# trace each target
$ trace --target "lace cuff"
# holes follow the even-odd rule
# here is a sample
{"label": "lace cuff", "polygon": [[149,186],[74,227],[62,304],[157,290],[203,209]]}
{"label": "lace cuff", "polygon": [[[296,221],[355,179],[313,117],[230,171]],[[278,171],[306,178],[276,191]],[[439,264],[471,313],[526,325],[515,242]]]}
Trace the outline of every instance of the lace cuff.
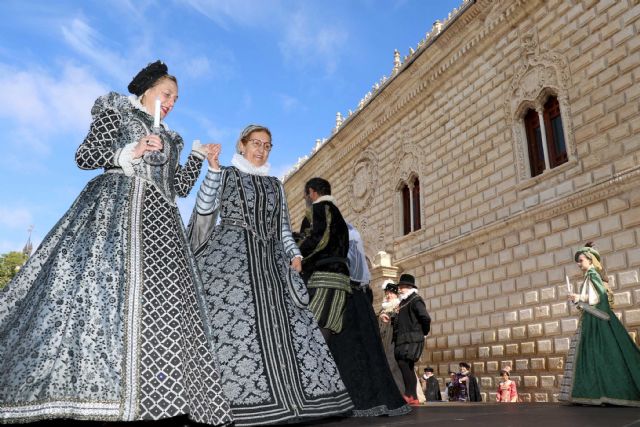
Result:
{"label": "lace cuff", "polygon": [[134,170],[133,165],[137,165],[142,161],[142,157],[135,159],[133,157],[133,153],[138,142],[134,142],[128,144],[123,148],[117,151],[115,157],[115,164],[121,168],[124,172],[126,176],[134,176]]}
{"label": "lace cuff", "polygon": [[200,140],[197,139],[193,141],[192,146],[192,153],[199,158],[204,159],[207,155],[207,151],[204,146],[200,141]]}

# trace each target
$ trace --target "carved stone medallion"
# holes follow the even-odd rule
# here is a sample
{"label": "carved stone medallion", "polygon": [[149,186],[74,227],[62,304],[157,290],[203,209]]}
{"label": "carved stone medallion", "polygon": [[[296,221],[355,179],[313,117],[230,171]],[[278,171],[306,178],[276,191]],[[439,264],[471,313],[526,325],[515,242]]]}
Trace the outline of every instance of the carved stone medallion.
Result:
{"label": "carved stone medallion", "polygon": [[352,174],[350,186],[350,192],[351,196],[350,201],[351,206],[354,212],[361,212],[369,207],[374,197],[377,186],[378,175],[377,171],[378,163],[376,155],[370,150],[365,150],[356,161],[352,169]]}

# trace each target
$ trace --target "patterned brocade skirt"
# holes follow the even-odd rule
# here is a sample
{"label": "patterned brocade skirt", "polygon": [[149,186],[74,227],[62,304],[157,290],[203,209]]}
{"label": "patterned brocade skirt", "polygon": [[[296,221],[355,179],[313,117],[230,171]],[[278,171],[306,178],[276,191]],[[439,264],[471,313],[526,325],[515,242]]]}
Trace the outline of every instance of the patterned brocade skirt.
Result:
{"label": "patterned brocade skirt", "polygon": [[90,181],[71,207],[45,238],[41,245],[13,280],[0,293],[0,422],[26,422],[40,419],[63,418],[112,421],[153,420],[186,414],[195,421],[216,425],[232,423],[230,410],[221,388],[211,343],[205,323],[200,284],[177,209],[166,201],[154,186],[140,180],[114,174],[103,174]]}
{"label": "patterned brocade skirt", "polygon": [[219,361],[223,389],[231,404],[236,426],[264,425],[280,423],[289,423],[347,413],[353,406],[330,352],[310,311],[296,303],[297,299],[292,293],[294,288],[306,294],[302,280],[290,267],[281,240],[258,238],[250,231],[243,227],[220,225],[213,232],[204,250],[196,256],[204,284],[209,317]]}

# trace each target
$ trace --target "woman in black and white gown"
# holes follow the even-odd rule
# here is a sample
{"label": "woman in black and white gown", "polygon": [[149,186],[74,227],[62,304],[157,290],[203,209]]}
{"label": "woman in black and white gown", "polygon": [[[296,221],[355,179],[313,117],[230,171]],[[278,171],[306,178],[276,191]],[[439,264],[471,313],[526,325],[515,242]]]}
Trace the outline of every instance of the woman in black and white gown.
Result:
{"label": "woman in black and white gown", "polygon": [[[197,179],[209,146],[195,145],[184,166],[178,164],[184,141],[162,121],[173,108],[178,96],[177,80],[169,74],[166,65],[158,61],[144,68],[129,85],[130,97],[112,92],[97,99],[92,110],[92,122],[87,136],[76,152],[76,164],[83,169],[105,169],[103,173],[91,180],[17,275],[0,293],[0,422],[28,422],[40,419],[63,418],[111,421],[153,420],[187,414],[195,421],[215,425],[231,423],[230,409],[222,393],[202,301],[201,284],[175,200],[176,196],[185,197]],[[161,151],[168,157],[163,164],[154,165],[143,159],[145,153]]]}

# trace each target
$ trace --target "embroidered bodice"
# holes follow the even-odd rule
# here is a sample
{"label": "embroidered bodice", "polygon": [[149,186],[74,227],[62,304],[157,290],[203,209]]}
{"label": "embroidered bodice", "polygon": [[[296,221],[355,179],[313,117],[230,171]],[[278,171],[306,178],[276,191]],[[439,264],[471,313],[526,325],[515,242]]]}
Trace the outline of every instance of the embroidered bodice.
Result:
{"label": "embroidered bodice", "polygon": [[111,173],[122,173],[128,176],[135,176],[154,183],[167,199],[173,202],[176,195],[185,197],[194,182],[184,182],[179,175],[182,171],[179,165],[179,157],[184,144],[180,135],[161,124],[160,134],[168,160],[164,165],[154,166],[147,164],[142,158],[132,159],[131,152],[140,138],[152,132],[153,118],[136,99],[112,92],[97,99],[92,109],[92,123],[88,134],[76,153],[76,162],[81,169],[93,169],[102,168]]}

